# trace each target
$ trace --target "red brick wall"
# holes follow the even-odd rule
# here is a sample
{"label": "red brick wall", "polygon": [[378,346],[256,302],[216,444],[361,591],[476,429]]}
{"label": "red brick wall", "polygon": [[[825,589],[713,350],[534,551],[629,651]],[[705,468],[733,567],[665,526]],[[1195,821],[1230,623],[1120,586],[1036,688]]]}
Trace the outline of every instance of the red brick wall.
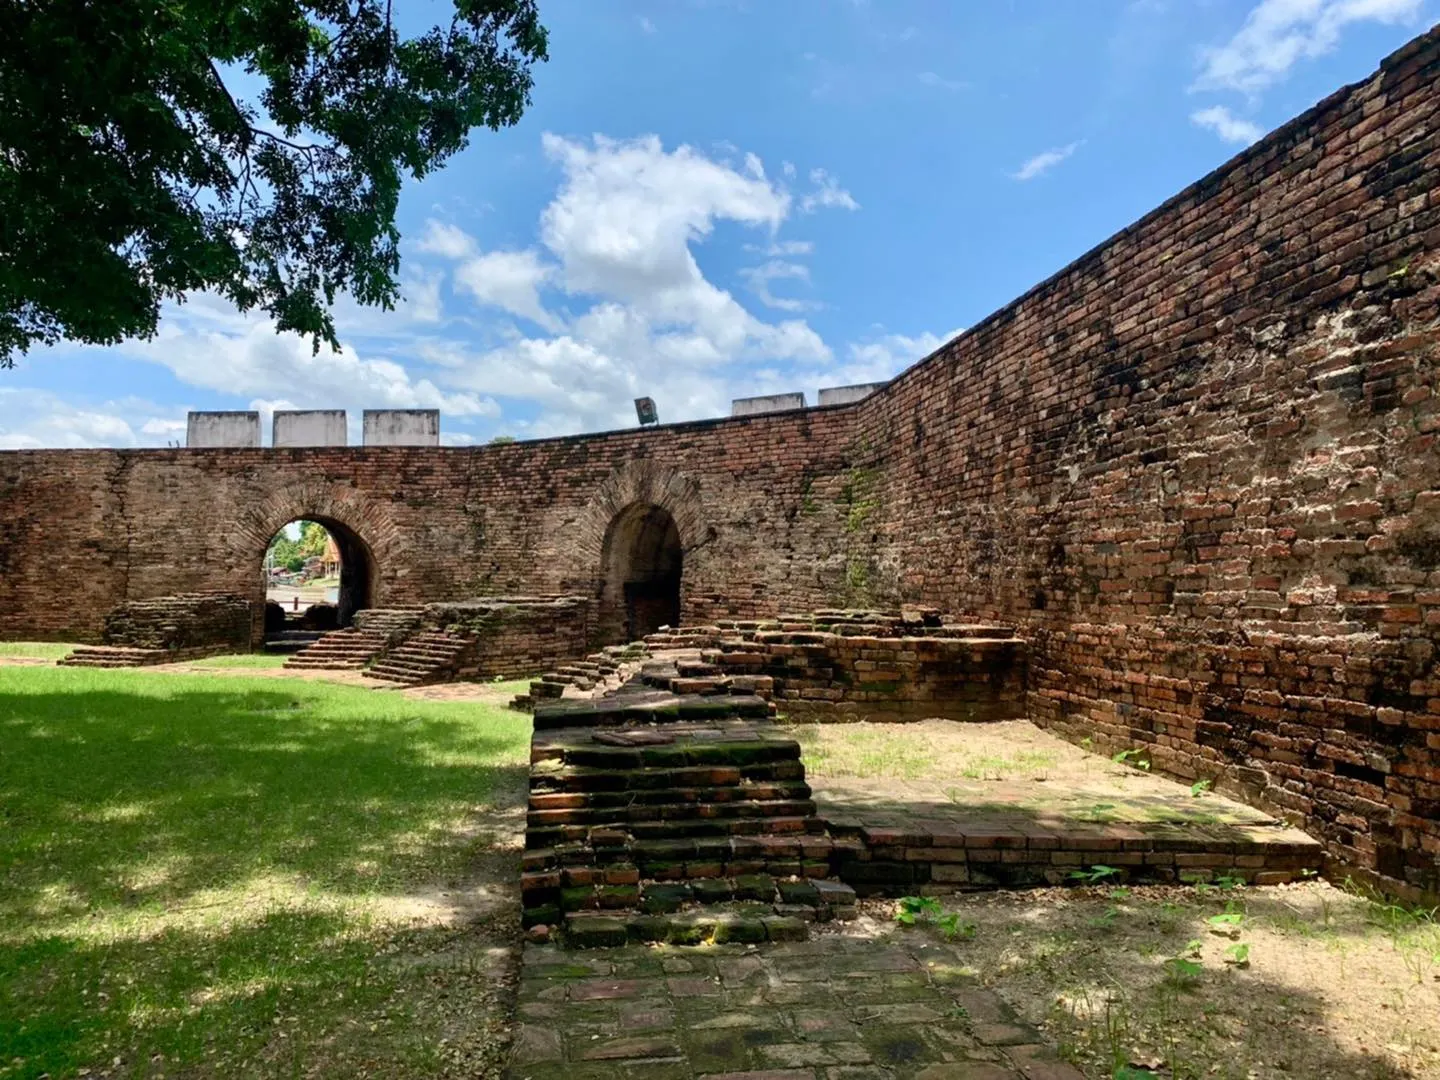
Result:
{"label": "red brick wall", "polygon": [[688,621],[818,607],[846,590],[848,488],[853,470],[855,410],[840,408],[471,449],[361,448],[0,452],[0,638],[98,638],[105,613],[125,599],[214,590],[249,597],[262,612],[261,560],[269,538],[286,522],[302,516],[340,525],[363,541],[371,557],[375,607],[508,594],[579,594],[599,597],[605,531],[621,510],[637,501],[663,506],[674,517],[683,546],[682,615]]}
{"label": "red brick wall", "polygon": [[1440,890],[1440,476],[1435,376],[1440,348],[1440,34],[1433,32],[1394,55],[1372,79],[1341,91],[1010,305],[859,406],[466,450],[392,448],[222,451],[14,452],[0,454],[0,637],[95,637],[104,613],[122,599],[210,589],[259,596],[259,565],[268,536],[295,516],[337,520],[359,534],[373,552],[377,605],[523,592],[599,594],[605,530],[626,505],[645,500],[671,512],[686,550],[681,596],[684,621],[906,599],[1016,624],[1030,641],[1031,714],[1059,731],[1116,748],[1145,744],[1158,768],[1217,779],[1298,816],[1342,859],[1409,895]]}
{"label": "red brick wall", "polygon": [[1031,715],[1073,738],[1096,737],[1106,749],[1147,746],[1157,766],[1182,777],[1214,777],[1301,817],[1341,860],[1374,870],[1403,891],[1440,890],[1440,680],[1434,661],[1440,628],[1440,416],[1435,399],[1440,344],[1440,33],[1434,32],[1393,56],[1373,79],[1341,91],[969,332],[867,402],[862,435],[873,446],[890,447],[875,559],[903,567],[902,598],[1017,624],[1031,643]]}

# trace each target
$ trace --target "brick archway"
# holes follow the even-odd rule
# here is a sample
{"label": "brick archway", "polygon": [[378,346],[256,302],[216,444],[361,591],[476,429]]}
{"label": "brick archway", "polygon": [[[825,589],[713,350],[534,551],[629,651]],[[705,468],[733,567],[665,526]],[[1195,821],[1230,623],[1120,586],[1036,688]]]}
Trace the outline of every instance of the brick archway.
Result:
{"label": "brick archway", "polygon": [[[695,480],[677,470],[638,460],[618,468],[603,481],[573,527],[579,564],[587,574],[585,590],[597,600],[597,620],[594,638],[598,643],[616,643],[636,628],[648,632],[650,620],[679,621],[684,618],[686,587],[681,571],[689,552],[710,540],[714,531],[706,521],[700,489]],[[648,617],[626,604],[626,582],[643,586],[630,594],[650,593],[640,607],[658,613]]]}
{"label": "brick archway", "polygon": [[395,544],[395,527],[386,514],[352,492],[322,484],[301,483],[278,489],[256,504],[240,509],[228,538],[232,564],[255,569],[252,602],[254,614],[252,638],[262,640],[266,588],[258,573],[270,541],[286,524],[298,520],[312,520],[324,526],[335,541],[341,555],[341,580],[337,607],[341,625],[348,625],[356,610],[382,604],[386,590],[381,568],[389,563]]}

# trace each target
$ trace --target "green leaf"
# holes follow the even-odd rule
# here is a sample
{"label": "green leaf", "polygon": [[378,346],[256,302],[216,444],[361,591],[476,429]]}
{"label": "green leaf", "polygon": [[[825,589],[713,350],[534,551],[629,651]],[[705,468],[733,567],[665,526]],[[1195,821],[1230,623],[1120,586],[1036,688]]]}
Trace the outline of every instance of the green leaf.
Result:
{"label": "green leaf", "polygon": [[1213,782],[1210,780],[1200,780],[1190,786],[1190,794],[1194,797],[1200,797],[1211,789]]}
{"label": "green leaf", "polygon": [[1247,943],[1237,943],[1228,947],[1225,951],[1227,962],[1239,966],[1247,965],[1251,946]]}

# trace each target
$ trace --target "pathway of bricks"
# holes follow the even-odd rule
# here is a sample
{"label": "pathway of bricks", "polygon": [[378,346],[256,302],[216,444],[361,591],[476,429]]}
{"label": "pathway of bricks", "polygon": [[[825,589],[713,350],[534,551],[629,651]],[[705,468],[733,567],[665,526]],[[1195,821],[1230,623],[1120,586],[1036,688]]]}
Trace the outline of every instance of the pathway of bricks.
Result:
{"label": "pathway of bricks", "polygon": [[1081,1073],[1059,1061],[1038,1031],[1022,1022],[966,968],[964,943],[949,945],[928,930],[884,932],[881,936],[831,932],[804,942],[700,947],[640,946],[579,952],[527,945],[519,992],[516,1037],[508,1080],[853,1080],[888,1077],[921,1080],[1081,1080]]}

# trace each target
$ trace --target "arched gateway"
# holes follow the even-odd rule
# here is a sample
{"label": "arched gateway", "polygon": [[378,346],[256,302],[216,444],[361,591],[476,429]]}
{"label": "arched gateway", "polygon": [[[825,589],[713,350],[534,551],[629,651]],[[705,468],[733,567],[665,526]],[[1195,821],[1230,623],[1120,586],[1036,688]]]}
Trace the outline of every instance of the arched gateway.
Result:
{"label": "arched gateway", "polygon": [[607,529],[602,550],[602,585],[599,616],[600,625],[606,637],[617,640],[637,640],[665,625],[678,625],[680,619],[683,552],[678,526],[666,508],[636,501],[619,512]]}

